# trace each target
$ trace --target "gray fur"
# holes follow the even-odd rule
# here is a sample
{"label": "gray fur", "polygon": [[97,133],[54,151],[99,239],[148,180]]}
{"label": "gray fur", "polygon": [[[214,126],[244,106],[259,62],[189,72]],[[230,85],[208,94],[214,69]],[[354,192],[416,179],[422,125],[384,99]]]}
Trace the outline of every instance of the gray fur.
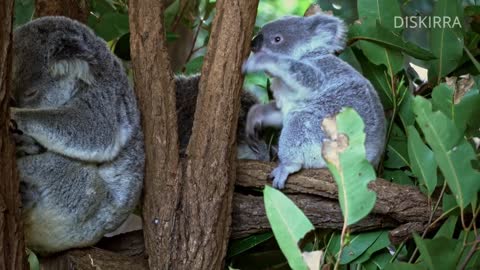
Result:
{"label": "gray fur", "polygon": [[[176,89],[176,105],[178,128],[180,147],[180,154],[185,155],[187,146],[192,132],[195,111],[199,87],[200,74],[189,76],[180,75],[175,77]],[[256,97],[247,91],[242,91],[240,103],[241,101],[237,130],[237,157],[240,159],[250,159],[255,160],[270,161],[270,152],[268,144],[264,140],[255,138],[251,140],[246,138],[245,127],[248,109],[259,102]]]}
{"label": "gray fur", "polygon": [[27,247],[41,254],[94,244],[106,233],[114,230],[125,220],[135,207],[141,194],[144,166],[144,147],[139,113],[134,93],[128,82],[125,72],[117,58],[111,54],[105,43],[84,25],[64,17],[42,17],[19,28],[14,32],[13,53],[14,74],[13,79],[13,91],[16,107],[12,108],[12,118],[23,133],[18,139],[25,150],[17,159],[22,185],[23,214]]}
{"label": "gray fur", "polygon": [[343,107],[351,107],[359,113],[365,123],[366,140],[365,144],[367,159],[374,165],[378,164],[384,149],[385,137],[385,118],[382,105],[376,92],[371,83],[352,67],[332,53],[344,47],[345,26],[341,20],[332,16],[320,14],[308,17],[286,17],[266,24],[259,32],[252,42],[252,54],[245,63],[243,67],[244,72],[263,72],[272,77],[272,89],[275,100],[273,105],[263,105],[270,107],[260,114],[250,112],[247,121],[247,130],[249,136],[254,136],[253,131],[259,126],[266,126],[271,124],[267,119],[274,119],[274,125],[278,127],[279,113],[281,113],[282,129],[279,142],[279,165],[271,173],[274,187],[283,188],[288,175],[296,172],[303,168],[324,168],[326,164],[321,155],[322,143],[325,138],[321,125],[324,118],[338,114]]}

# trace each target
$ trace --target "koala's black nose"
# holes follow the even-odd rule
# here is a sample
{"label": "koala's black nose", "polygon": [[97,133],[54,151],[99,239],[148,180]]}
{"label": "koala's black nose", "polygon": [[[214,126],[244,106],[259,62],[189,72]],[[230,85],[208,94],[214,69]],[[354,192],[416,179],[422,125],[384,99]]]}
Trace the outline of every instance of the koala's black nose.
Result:
{"label": "koala's black nose", "polygon": [[251,42],[251,48],[252,52],[256,53],[257,52],[260,50],[263,44],[263,36],[264,35],[260,34],[256,36],[255,36],[253,40]]}

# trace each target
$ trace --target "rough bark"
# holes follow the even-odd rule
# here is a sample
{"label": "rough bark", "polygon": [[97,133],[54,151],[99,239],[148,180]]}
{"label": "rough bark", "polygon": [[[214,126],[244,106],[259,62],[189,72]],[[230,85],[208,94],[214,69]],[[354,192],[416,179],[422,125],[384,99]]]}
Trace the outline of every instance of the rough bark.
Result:
{"label": "rough bark", "polygon": [[14,144],[10,135],[9,126],[10,126],[9,111],[11,76],[12,67],[11,62],[12,53],[11,49],[12,35],[13,0],[5,0],[0,2],[0,180],[0,269],[26,269],[26,263],[24,259],[25,252],[23,238],[23,232],[21,218],[21,207],[19,191],[19,183],[16,168]]}
{"label": "rough bark", "polygon": [[[423,231],[427,224],[431,213],[431,205],[426,197],[416,187],[399,185],[380,179],[369,184],[369,188],[377,193],[377,202],[370,215],[350,228],[354,231],[363,231],[372,229],[401,227],[390,232],[391,240],[395,242],[401,241],[410,236],[412,232]],[[328,170],[320,169],[316,170],[305,170],[289,177],[284,193],[288,194],[306,214],[317,228],[323,228],[342,229],[343,220],[337,198],[337,189],[334,181]],[[270,229],[265,214],[261,194],[244,195],[236,194],[234,199],[233,228],[232,237],[240,237]],[[250,190],[254,188],[262,188],[267,182],[267,175],[274,167],[274,163],[265,163],[254,161],[240,161],[238,163],[236,185],[243,190]],[[434,215],[434,219],[442,214],[438,210]]]}
{"label": "rough bark", "polygon": [[[369,187],[377,192],[377,203],[371,214],[364,219],[350,227],[351,232],[390,228],[390,237],[393,243],[399,243],[411,237],[412,232],[424,232],[430,215],[430,206],[427,199],[423,194],[413,187],[398,185],[378,178]],[[337,199],[337,190],[328,170],[305,170],[297,174],[290,176],[284,192],[304,211],[316,228],[341,230],[343,224],[343,219]],[[233,208],[232,239],[266,231],[270,229],[269,223],[265,214],[262,195],[254,190],[261,188],[265,185],[267,175],[273,167],[273,164],[264,163],[253,161],[239,161],[237,168],[237,190],[234,195]],[[145,250],[141,230],[109,238],[104,238],[95,248],[79,251],[71,251],[61,255],[61,259],[55,258],[56,263],[64,266],[66,261],[76,265],[80,269],[96,269],[90,266],[92,260],[98,265],[103,265],[113,258],[121,263],[114,269],[129,269],[123,268],[125,264],[132,269],[145,269],[146,261],[143,255]],[[43,268],[47,270],[68,269],[57,265],[57,268]],[[87,254],[91,254],[93,259],[87,260]],[[114,252],[119,257],[114,257],[110,252]],[[434,216],[438,217],[441,212],[437,212]],[[42,266],[47,266],[46,262],[42,262]],[[109,252],[103,251],[97,248],[108,250]],[[48,266],[52,265],[49,258]]]}
{"label": "rough bark", "polygon": [[148,263],[151,269],[220,269],[223,264],[230,232],[231,208],[235,175],[235,144],[236,124],[239,108],[239,99],[243,78],[240,71],[243,62],[247,55],[255,18],[258,1],[217,1],[215,18],[203,69],[192,135],[185,162],[179,163],[177,143],[174,86],[165,41],[162,15],[164,1],[144,1],[132,0],[129,5],[131,37],[131,49],[135,86],[141,106],[146,146],[146,169],[143,210],[146,245],[146,250],[149,255]]}
{"label": "rough bark", "polygon": [[102,269],[109,270],[107,269],[124,270],[148,270],[147,263],[144,255],[128,256],[96,248],[90,248],[86,249],[81,249],[69,251],[46,258],[41,259],[41,270],[97,270]]}
{"label": "rough bark", "polygon": [[241,73],[241,66],[249,52],[249,47],[255,21],[258,0],[245,1],[241,0],[221,0],[216,2],[216,13],[204,62],[191,139],[187,148],[187,160],[181,212],[178,223],[179,227],[178,235],[182,236],[176,244],[176,249],[181,251],[177,260],[182,259],[182,255],[186,255],[180,269],[222,269],[230,234],[232,203],[236,173],[236,152],[235,145],[236,131],[243,77]]}
{"label": "rough bark", "polygon": [[176,124],[174,81],[166,46],[165,30],[163,22],[164,1],[148,0],[130,0],[129,5],[129,16],[131,36],[130,42],[135,89],[138,97],[142,116],[142,122],[145,138],[146,164],[144,184],[143,216],[144,224],[144,234],[146,241],[146,249],[149,256],[149,263],[150,269],[168,269],[169,265],[174,264],[171,260],[176,250],[172,247],[176,240],[173,235],[177,227],[175,220],[177,206],[181,199],[180,189],[181,177],[178,155],[178,140]]}
{"label": "rough bark", "polygon": [[89,12],[88,0],[35,0],[35,17],[50,16],[65,16],[77,20],[81,22],[86,23],[88,18]]}

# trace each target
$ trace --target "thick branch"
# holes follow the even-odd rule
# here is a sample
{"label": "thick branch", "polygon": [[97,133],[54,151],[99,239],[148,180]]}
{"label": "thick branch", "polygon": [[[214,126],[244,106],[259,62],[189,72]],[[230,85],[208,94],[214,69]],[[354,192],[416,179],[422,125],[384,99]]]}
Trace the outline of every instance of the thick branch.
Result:
{"label": "thick branch", "polygon": [[[428,222],[430,215],[430,205],[427,198],[415,187],[395,184],[378,178],[368,186],[377,193],[377,202],[371,214],[350,228],[359,231],[382,228],[392,228],[402,225],[401,229],[391,231],[391,240],[400,241],[414,231],[423,230]],[[319,170],[305,170],[289,177],[286,187],[284,191],[309,216],[316,227],[340,229],[343,221],[337,199],[337,189],[333,179],[327,170],[321,169]],[[236,195],[234,201],[234,218],[233,237],[239,237],[269,229],[264,210],[262,196],[258,195]],[[270,184],[266,177],[274,167],[274,163],[265,163],[254,161],[238,161],[236,185],[244,190],[255,188],[261,189],[266,184]],[[433,217],[441,216],[439,210]]]}
{"label": "thick branch", "polygon": [[0,265],[0,269],[25,269],[26,265],[21,216],[19,188],[19,183],[16,169],[15,150],[9,129],[10,120],[9,111],[12,63],[12,35],[12,19],[14,0],[5,0],[0,2],[0,180]]}
{"label": "thick branch", "polygon": [[[391,240],[396,244],[410,237],[413,231],[419,232],[424,230],[429,218],[430,213],[428,201],[417,189],[407,186],[401,186],[379,179],[370,185],[377,193],[377,203],[372,213],[358,223],[351,226],[351,231],[363,231],[377,229],[394,228],[390,233]],[[285,192],[305,213],[317,228],[341,230],[343,222],[341,211],[336,196],[337,191],[329,173],[325,170],[305,170],[290,177]],[[238,238],[269,230],[270,226],[266,217],[261,192],[255,191],[262,188],[267,182],[266,177],[274,165],[253,161],[239,161],[237,168],[237,191],[234,195],[233,204],[232,238]],[[134,258],[139,265],[137,269],[145,269],[140,267],[143,250],[143,240],[141,232],[133,232],[103,240],[97,246],[114,252],[119,256],[127,256],[119,261],[128,262]],[[90,249],[82,253],[68,252],[68,257],[81,257],[74,259],[70,258],[67,260],[79,262],[86,254],[97,253],[96,262],[107,261],[110,255],[103,258],[97,249]],[[45,268],[45,270],[55,270],[61,268]],[[436,213],[436,217],[441,213]]]}

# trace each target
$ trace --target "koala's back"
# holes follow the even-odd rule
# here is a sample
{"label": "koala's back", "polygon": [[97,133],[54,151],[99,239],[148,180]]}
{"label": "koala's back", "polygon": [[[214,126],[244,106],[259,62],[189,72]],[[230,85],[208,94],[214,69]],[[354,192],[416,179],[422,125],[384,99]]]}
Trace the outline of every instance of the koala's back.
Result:
{"label": "koala's back", "polygon": [[[130,86],[125,72],[120,62],[109,50],[105,42],[84,25],[64,17],[43,17],[18,28],[14,34],[14,84],[17,94],[21,94],[24,88],[36,87],[44,91],[53,86],[62,91],[62,86],[74,88],[71,95],[51,107],[43,104],[19,103],[19,109],[38,110],[50,115],[47,119],[32,117],[21,121],[30,121],[32,125],[41,126],[49,133],[68,142],[76,141],[65,145],[65,154],[59,146],[53,151],[51,145],[42,145],[50,151],[17,159],[22,182],[36,195],[31,208],[24,211],[27,245],[37,252],[50,253],[70,248],[91,245],[100,239],[104,234],[116,229],[134,209],[141,193],[144,167],[144,154],[143,135],[140,123],[140,116],[134,92]],[[65,120],[54,113],[58,110],[62,110],[72,117]],[[41,144],[51,144],[47,135]],[[74,157],[81,154],[82,158]]]}

